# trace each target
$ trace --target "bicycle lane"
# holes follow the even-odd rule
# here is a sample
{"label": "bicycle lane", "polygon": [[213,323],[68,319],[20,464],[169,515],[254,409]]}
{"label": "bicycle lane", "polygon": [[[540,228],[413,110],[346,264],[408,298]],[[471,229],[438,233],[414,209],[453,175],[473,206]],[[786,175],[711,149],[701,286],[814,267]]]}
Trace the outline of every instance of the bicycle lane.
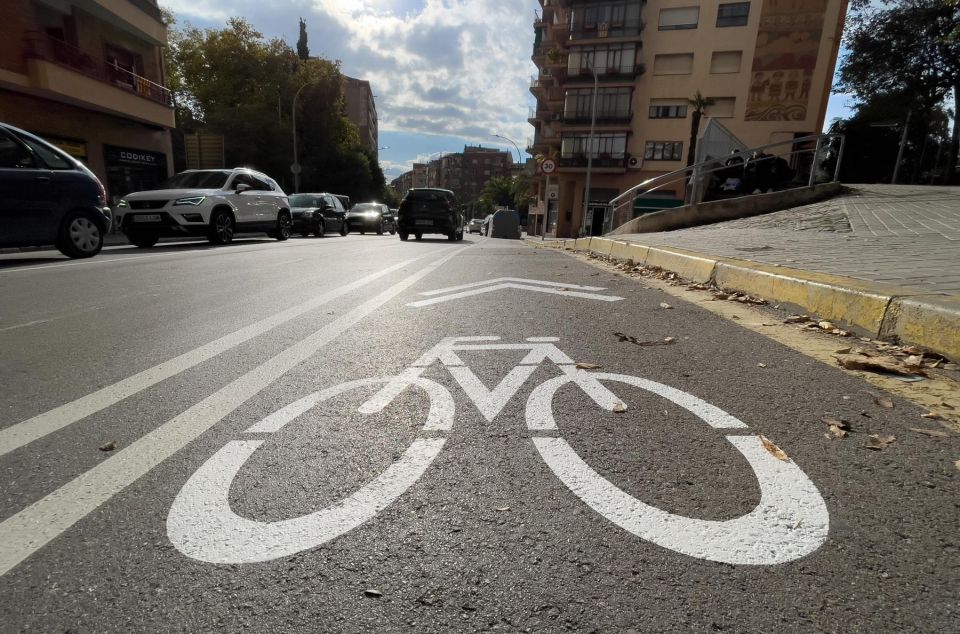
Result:
{"label": "bicycle lane", "polygon": [[[947,476],[956,439],[911,438],[903,428],[919,414],[902,401],[893,412],[875,406],[862,383],[691,306],[659,307],[665,296],[563,257],[487,240],[376,312],[224,419],[213,433],[205,434],[7,576],[6,622],[18,630],[26,625],[79,624],[81,630],[293,629],[355,631],[525,629],[734,629],[942,629],[955,618],[956,550],[946,529],[956,517],[956,480]],[[452,429],[425,429],[427,404],[422,392],[409,388],[379,413],[363,415],[355,409],[378,392],[379,384],[334,396],[273,432],[246,432],[281,408],[320,389],[362,378],[395,375],[414,366],[443,336],[498,337],[504,344],[551,336],[571,360],[603,366],[592,371],[646,378],[704,400],[773,440],[811,480],[829,512],[829,535],[814,551],[775,565],[732,565],[678,552],[625,530],[585,504],[543,460],[533,438],[563,438],[588,466],[629,495],[676,516],[727,522],[749,513],[761,502],[759,486],[747,460],[725,439],[730,429],[714,429],[675,402],[632,385],[603,382],[628,410],[604,411],[573,384],[561,385],[552,401],[556,432],[531,431],[526,408],[532,389],[564,373],[550,360],[525,370],[526,349],[458,351],[459,359],[488,391],[509,375],[503,391],[486,394],[457,366],[428,365],[421,375],[448,389],[453,399]],[[212,564],[182,553],[190,548],[168,532],[169,512],[188,480],[226,445],[235,440],[263,442],[229,485],[229,502],[236,515],[263,523],[297,518],[338,503],[394,466],[420,440],[443,440],[443,447],[406,490],[368,521],[320,545],[258,563]],[[430,297],[416,293],[505,277],[552,281],[559,294],[509,287],[417,308],[406,305]],[[856,434],[840,442],[824,439],[826,414],[853,420]],[[899,441],[880,454],[861,448],[867,433],[896,433]],[[564,294],[569,292],[624,297],[615,303]],[[612,333],[647,341],[672,344],[640,347]],[[17,604],[37,606],[29,615],[9,609]]]}

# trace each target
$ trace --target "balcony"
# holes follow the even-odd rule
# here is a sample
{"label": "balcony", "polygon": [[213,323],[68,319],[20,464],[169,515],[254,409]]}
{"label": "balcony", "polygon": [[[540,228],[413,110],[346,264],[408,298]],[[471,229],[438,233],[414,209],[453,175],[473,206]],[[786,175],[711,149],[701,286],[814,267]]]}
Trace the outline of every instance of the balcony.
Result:
{"label": "balcony", "polygon": [[85,106],[153,124],[173,128],[174,122],[172,95],[168,89],[139,75],[113,65],[63,41],[33,31],[27,35],[24,57],[27,61],[31,80],[35,87],[57,94],[66,101],[79,103]]}
{"label": "balcony", "polygon": [[[596,125],[619,125],[628,126],[631,122],[633,117],[632,113],[608,113],[598,112],[596,116]],[[563,118],[563,123],[569,125],[590,125],[591,121],[591,117],[590,113],[573,112],[575,113],[564,113]]]}
{"label": "balcony", "polygon": [[[618,82],[631,81],[644,74],[646,70],[645,65],[641,63],[627,68],[619,68],[601,69],[598,73],[598,82]],[[553,72],[561,81],[572,82],[587,82],[592,83],[593,79],[593,74],[588,68],[571,69],[567,68],[563,73],[561,78],[557,72]]]}
{"label": "balcony", "polygon": [[631,20],[620,24],[600,23],[575,23],[570,26],[569,40],[581,40],[627,38],[635,38],[640,36],[645,26],[643,20]]}
{"label": "balcony", "polygon": [[[626,169],[626,162],[627,158],[625,154],[606,154],[602,153],[593,158],[592,163],[592,168],[606,169],[604,168],[622,169]],[[588,163],[587,154],[577,153],[575,154],[561,154],[558,164],[560,168],[586,168]]]}

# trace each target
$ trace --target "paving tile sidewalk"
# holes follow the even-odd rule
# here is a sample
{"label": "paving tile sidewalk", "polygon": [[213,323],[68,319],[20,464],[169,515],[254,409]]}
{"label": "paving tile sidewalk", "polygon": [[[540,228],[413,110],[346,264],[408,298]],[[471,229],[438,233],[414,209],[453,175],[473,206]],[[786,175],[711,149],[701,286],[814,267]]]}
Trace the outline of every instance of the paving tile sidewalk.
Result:
{"label": "paving tile sidewalk", "polygon": [[854,185],[850,194],[822,202],[770,214],[670,232],[618,235],[616,239],[654,246],[676,247],[715,256],[736,258],[818,272],[960,296],[960,187],[933,187],[878,185]]}

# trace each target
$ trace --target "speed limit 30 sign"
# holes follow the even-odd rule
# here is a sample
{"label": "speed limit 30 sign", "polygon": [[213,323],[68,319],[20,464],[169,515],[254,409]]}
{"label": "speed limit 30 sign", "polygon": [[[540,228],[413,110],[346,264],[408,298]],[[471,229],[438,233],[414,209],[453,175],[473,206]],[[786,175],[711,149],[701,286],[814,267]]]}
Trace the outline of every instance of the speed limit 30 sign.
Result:
{"label": "speed limit 30 sign", "polygon": [[556,162],[552,159],[545,159],[541,164],[540,169],[543,174],[552,174],[556,169]]}

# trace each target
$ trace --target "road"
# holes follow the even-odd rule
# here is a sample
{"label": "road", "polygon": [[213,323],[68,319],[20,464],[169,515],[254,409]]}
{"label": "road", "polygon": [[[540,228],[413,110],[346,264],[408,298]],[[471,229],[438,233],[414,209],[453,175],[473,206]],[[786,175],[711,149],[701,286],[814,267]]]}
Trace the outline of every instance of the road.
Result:
{"label": "road", "polygon": [[[3,256],[0,267],[0,632],[721,631],[952,631],[960,619],[958,538],[960,437],[912,434],[922,410],[895,396],[893,409],[879,405],[868,384],[703,309],[559,252],[473,236],[460,243],[352,235],[345,238],[240,241],[228,247],[167,245],[147,251],[112,247],[93,260],[70,262],[45,251]],[[852,422],[848,439],[825,438],[827,416]],[[894,434],[898,440],[878,452],[863,447],[869,434]]]}

